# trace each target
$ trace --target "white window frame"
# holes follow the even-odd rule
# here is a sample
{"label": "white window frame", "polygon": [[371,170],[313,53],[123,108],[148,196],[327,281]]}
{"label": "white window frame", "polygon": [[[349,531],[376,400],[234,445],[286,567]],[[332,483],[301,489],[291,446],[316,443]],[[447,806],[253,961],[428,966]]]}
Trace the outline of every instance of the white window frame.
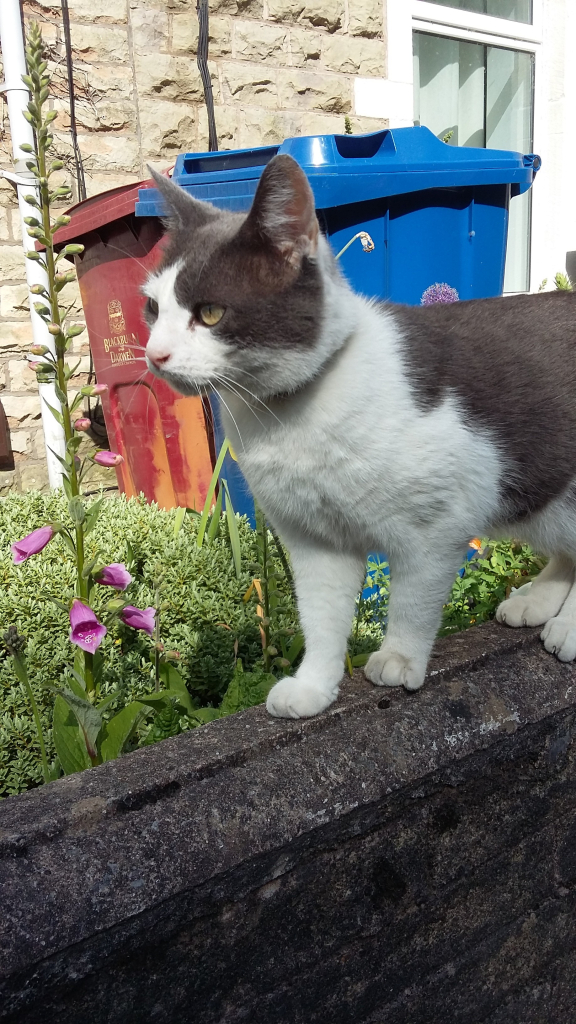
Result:
{"label": "white window frame", "polygon": [[[543,0],[533,0],[533,26],[466,11],[420,0],[411,0],[411,31],[418,31],[445,37],[507,48],[534,54],[534,65],[533,152],[538,153],[540,141],[545,139],[547,124],[547,105],[545,101],[545,81],[541,70],[542,56],[542,16]],[[534,257],[540,243],[540,207],[537,189],[533,195],[532,206],[531,250],[529,256],[529,269],[530,291],[538,286],[533,273]],[[391,5],[398,0],[387,0]]]}

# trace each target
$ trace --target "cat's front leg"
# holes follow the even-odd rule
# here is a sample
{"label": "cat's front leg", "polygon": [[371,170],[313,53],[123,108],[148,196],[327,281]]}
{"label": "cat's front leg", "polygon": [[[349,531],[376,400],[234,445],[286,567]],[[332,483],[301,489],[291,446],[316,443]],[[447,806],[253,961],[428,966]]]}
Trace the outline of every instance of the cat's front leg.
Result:
{"label": "cat's front leg", "polygon": [[305,654],[301,665],[294,676],[282,679],[270,691],[267,701],[267,709],[273,716],[285,718],[309,717],[320,713],[336,699],[343,672],[346,646],[354,612],[356,598],[363,579],[365,559],[322,548],[308,541],[292,540],[283,533],[291,555],[300,620],[305,639]]}
{"label": "cat's front leg", "polygon": [[410,550],[406,550],[389,559],[391,577],[387,632],[384,642],[378,651],[371,655],[364,669],[365,674],[375,685],[403,686],[410,690],[419,689],[423,684],[430,652],[440,624],[443,605],[465,556],[466,542],[461,545],[448,544],[440,538],[437,542],[425,546],[415,543]]}

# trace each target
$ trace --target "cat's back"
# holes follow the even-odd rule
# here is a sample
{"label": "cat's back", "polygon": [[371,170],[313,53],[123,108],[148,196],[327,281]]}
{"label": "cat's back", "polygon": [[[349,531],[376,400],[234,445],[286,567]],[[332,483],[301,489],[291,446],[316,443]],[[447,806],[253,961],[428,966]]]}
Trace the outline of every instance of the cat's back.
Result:
{"label": "cat's back", "polygon": [[525,499],[520,496],[517,508],[520,515],[561,492],[576,475],[576,296],[568,291],[471,301],[427,307],[392,307],[402,337],[401,348],[404,365],[417,403],[425,410],[437,406],[449,393],[457,398],[464,417],[470,426],[487,428],[515,470],[513,487],[524,492]]}

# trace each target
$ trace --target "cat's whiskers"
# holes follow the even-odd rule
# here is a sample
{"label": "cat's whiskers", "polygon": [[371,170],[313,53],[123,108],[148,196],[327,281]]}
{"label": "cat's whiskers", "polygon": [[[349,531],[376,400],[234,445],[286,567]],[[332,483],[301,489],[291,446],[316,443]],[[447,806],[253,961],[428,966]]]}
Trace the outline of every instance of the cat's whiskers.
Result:
{"label": "cat's whiskers", "polygon": [[[254,409],[246,399],[240,393],[236,391],[232,384],[223,377],[214,375],[217,382],[218,383],[232,393],[243,402],[252,413],[262,427],[265,428],[265,424],[261,420]],[[218,392],[219,396],[221,394],[219,390]]]}
{"label": "cat's whiskers", "polygon": [[241,433],[236,420],[224,398],[222,397],[221,393],[217,391],[213,385],[209,385],[213,388],[212,389],[222,403],[226,409],[232,420],[236,429],[242,448],[245,452],[245,447]]}
{"label": "cat's whiskers", "polygon": [[[258,396],[253,393],[246,387],[233,378],[221,373],[220,378],[227,381],[232,391],[232,384],[246,392],[249,396],[261,405],[266,412],[273,416],[282,427],[283,423],[270,407]],[[235,392],[240,399],[244,397]],[[252,408],[247,401],[243,399],[248,406]]]}

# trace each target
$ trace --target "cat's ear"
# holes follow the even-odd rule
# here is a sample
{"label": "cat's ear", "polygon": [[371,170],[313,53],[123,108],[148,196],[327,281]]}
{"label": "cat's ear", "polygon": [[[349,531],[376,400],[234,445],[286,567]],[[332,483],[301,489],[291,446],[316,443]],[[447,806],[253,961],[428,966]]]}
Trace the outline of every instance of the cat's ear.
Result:
{"label": "cat's ear", "polygon": [[283,154],[274,157],[265,168],[262,174],[251,209],[242,231],[264,240],[295,269],[299,269],[303,257],[316,255],[319,227],[315,211],[314,197],[306,176],[298,164],[292,157]]}
{"label": "cat's ear", "polygon": [[218,215],[216,209],[210,204],[197,200],[188,194],[183,188],[176,184],[167,176],[159,173],[148,165],[148,170],[164,200],[169,210],[168,226],[193,230],[209,222]]}

